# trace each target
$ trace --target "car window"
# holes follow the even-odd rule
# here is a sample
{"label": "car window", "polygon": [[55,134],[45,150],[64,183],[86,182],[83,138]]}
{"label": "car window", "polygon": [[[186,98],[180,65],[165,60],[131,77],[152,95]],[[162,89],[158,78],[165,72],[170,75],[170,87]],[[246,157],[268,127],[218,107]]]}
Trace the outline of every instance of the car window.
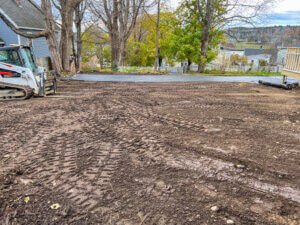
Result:
{"label": "car window", "polygon": [[21,55],[25,64],[25,67],[31,69],[32,71],[36,69],[36,66],[32,55],[31,52],[28,48],[22,48],[21,51]]}
{"label": "car window", "polygon": [[0,50],[0,62],[6,63],[8,64],[12,64],[17,66],[21,66],[21,64],[17,51],[16,51],[12,49],[7,49],[9,50]]}

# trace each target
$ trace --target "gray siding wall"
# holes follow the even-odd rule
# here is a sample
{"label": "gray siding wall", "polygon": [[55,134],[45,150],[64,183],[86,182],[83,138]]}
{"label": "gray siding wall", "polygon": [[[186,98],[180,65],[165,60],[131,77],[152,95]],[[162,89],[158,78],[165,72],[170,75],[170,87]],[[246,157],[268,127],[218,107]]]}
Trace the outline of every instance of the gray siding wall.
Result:
{"label": "gray siding wall", "polygon": [[3,40],[4,41],[6,45],[14,44],[18,44],[18,35],[13,32],[2,20],[1,18],[0,21],[0,35]]}
{"label": "gray siding wall", "polygon": [[26,46],[28,46],[30,44],[30,40],[29,39],[22,36],[20,36],[20,44]]}
{"label": "gray siding wall", "polygon": [[35,54],[36,57],[39,58],[50,57],[50,52],[48,47],[46,38],[38,38],[33,40],[33,50]]}
{"label": "gray siding wall", "polygon": [[[36,58],[39,58],[50,57],[50,53],[48,47],[47,42],[45,38],[37,38],[32,40],[32,45],[33,51],[35,55]],[[30,44],[30,39],[29,39],[25,37],[20,36],[20,44],[22,45],[29,46]]]}
{"label": "gray siding wall", "polygon": [[[39,66],[52,70],[50,61],[49,63],[50,52],[48,47],[46,38],[38,38],[32,40],[32,45],[34,54],[37,59]],[[0,19],[0,36],[3,40],[5,43],[5,45],[15,44],[19,44],[27,46],[31,44],[29,39],[25,37],[18,35],[15,33]],[[59,33],[57,33],[57,38],[59,38]],[[35,31],[30,31],[33,32]]]}
{"label": "gray siding wall", "polygon": [[[30,39],[20,36],[15,33],[0,19],[0,37],[2,38],[6,45],[15,44],[27,45],[27,47],[30,43]],[[33,39],[32,44],[33,50],[36,57],[37,58],[41,58],[50,57],[50,52],[45,38],[40,38],[36,39]],[[59,33],[57,33],[57,39],[59,39]],[[19,40],[20,38],[20,42],[19,44]],[[35,31],[30,31],[33,32]]]}

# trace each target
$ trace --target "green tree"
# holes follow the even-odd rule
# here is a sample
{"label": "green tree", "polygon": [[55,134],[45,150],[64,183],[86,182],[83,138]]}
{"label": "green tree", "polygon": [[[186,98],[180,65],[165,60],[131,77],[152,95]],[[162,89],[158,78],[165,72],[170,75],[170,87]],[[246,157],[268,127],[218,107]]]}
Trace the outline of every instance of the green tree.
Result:
{"label": "green tree", "polygon": [[[128,41],[127,48],[127,64],[133,66],[152,66],[155,64],[156,46],[156,25],[157,15],[152,15],[146,14],[140,17],[134,30],[131,36]],[[174,61],[173,51],[171,51],[172,46],[170,42],[173,40],[175,30],[177,22],[177,17],[173,12],[169,12],[166,8],[162,8],[162,11],[160,15],[160,21],[159,44],[159,62],[161,67],[162,60],[164,59],[171,63]]]}
{"label": "green tree", "polygon": [[237,0],[233,1],[223,0],[183,0],[180,7],[183,9],[181,11],[185,13],[185,17],[184,24],[193,24],[198,23],[201,28],[201,44],[199,50],[200,54],[198,64],[198,71],[202,73],[205,69],[205,67],[211,57],[210,54],[210,50],[212,50],[214,45],[217,44],[220,34],[226,25],[230,24],[239,23],[249,23],[253,24],[259,15],[263,14],[264,10],[268,8],[272,4],[273,0],[254,0],[245,2],[245,0]]}
{"label": "green tree", "polygon": [[240,65],[247,65],[248,61],[248,58],[245,56],[241,56],[237,54],[232,54],[234,55],[231,55],[230,59],[231,65],[237,66]]}
{"label": "green tree", "polygon": [[[177,20],[176,28],[173,36],[171,41],[169,39],[171,53],[176,59],[178,61],[184,61],[188,62],[188,70],[190,70],[190,65],[193,63],[199,64],[199,62],[203,61],[203,56],[200,50],[202,45],[203,39],[203,23],[199,19],[196,12],[197,8],[196,1],[183,1],[179,7],[176,12]],[[223,31],[212,29],[210,32],[210,36],[209,40],[206,54],[205,59],[205,63],[211,62],[218,55],[216,50],[218,46],[224,39],[223,35]]]}
{"label": "green tree", "polygon": [[82,36],[82,43],[83,41],[82,48],[82,61],[85,63],[89,62],[90,59],[96,56],[98,58],[100,66],[102,67],[106,64],[110,63],[111,61],[111,53],[109,41],[109,36],[105,33],[104,33],[96,26],[89,26],[85,31]]}
{"label": "green tree", "polygon": [[151,38],[151,33],[153,29],[154,24],[153,20],[155,16],[151,15],[143,14],[137,21],[136,27],[134,28],[133,32],[128,41],[127,48],[126,61],[128,65],[133,66],[151,66],[154,64],[155,56],[155,44]]}

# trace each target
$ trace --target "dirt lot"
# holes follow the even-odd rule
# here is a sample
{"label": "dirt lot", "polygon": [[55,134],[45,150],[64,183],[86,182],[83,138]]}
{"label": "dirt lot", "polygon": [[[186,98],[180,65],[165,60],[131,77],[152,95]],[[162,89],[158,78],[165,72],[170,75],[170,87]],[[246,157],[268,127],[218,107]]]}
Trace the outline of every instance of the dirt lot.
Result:
{"label": "dirt lot", "polygon": [[141,224],[221,224],[300,224],[300,90],[287,91],[247,84],[128,84],[64,82],[60,84],[60,95],[53,97],[32,99],[27,101],[0,103],[0,224],[116,224],[120,225]]}

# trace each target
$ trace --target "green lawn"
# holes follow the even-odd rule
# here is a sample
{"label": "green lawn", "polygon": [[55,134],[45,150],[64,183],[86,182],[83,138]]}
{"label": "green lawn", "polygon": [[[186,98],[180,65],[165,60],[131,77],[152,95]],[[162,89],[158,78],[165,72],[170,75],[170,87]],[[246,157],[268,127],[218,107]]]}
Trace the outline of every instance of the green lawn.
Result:
{"label": "green lawn", "polygon": [[281,76],[283,75],[279,72],[280,73],[263,72],[250,72],[252,71],[246,72],[226,72],[217,70],[214,70],[210,71],[206,71],[205,73],[201,74],[192,72],[187,74],[196,75],[202,75],[219,76],[260,76],[264,77],[275,76]]}
{"label": "green lawn", "polygon": [[[151,68],[146,68],[132,67],[130,68],[123,68],[118,70],[120,71],[113,71],[109,68],[102,69],[98,68],[95,70],[85,68],[81,71],[87,73],[94,73],[113,74],[133,74],[140,75],[155,74],[159,75],[159,74],[163,75],[167,75],[167,72],[163,70],[159,72],[155,71]],[[254,72],[250,71],[244,72],[226,72],[219,70],[208,70],[201,74],[197,72],[190,72],[183,74],[177,74],[180,75],[193,75],[214,76],[260,76],[264,77],[273,76],[282,76],[281,73],[261,72]]]}
{"label": "green lawn", "polygon": [[262,46],[262,49],[271,49],[272,47],[271,45],[267,45],[267,44],[264,45],[256,43],[244,42],[237,42],[239,43],[235,43],[236,50],[237,49],[244,49],[248,48],[253,49],[261,49]]}

